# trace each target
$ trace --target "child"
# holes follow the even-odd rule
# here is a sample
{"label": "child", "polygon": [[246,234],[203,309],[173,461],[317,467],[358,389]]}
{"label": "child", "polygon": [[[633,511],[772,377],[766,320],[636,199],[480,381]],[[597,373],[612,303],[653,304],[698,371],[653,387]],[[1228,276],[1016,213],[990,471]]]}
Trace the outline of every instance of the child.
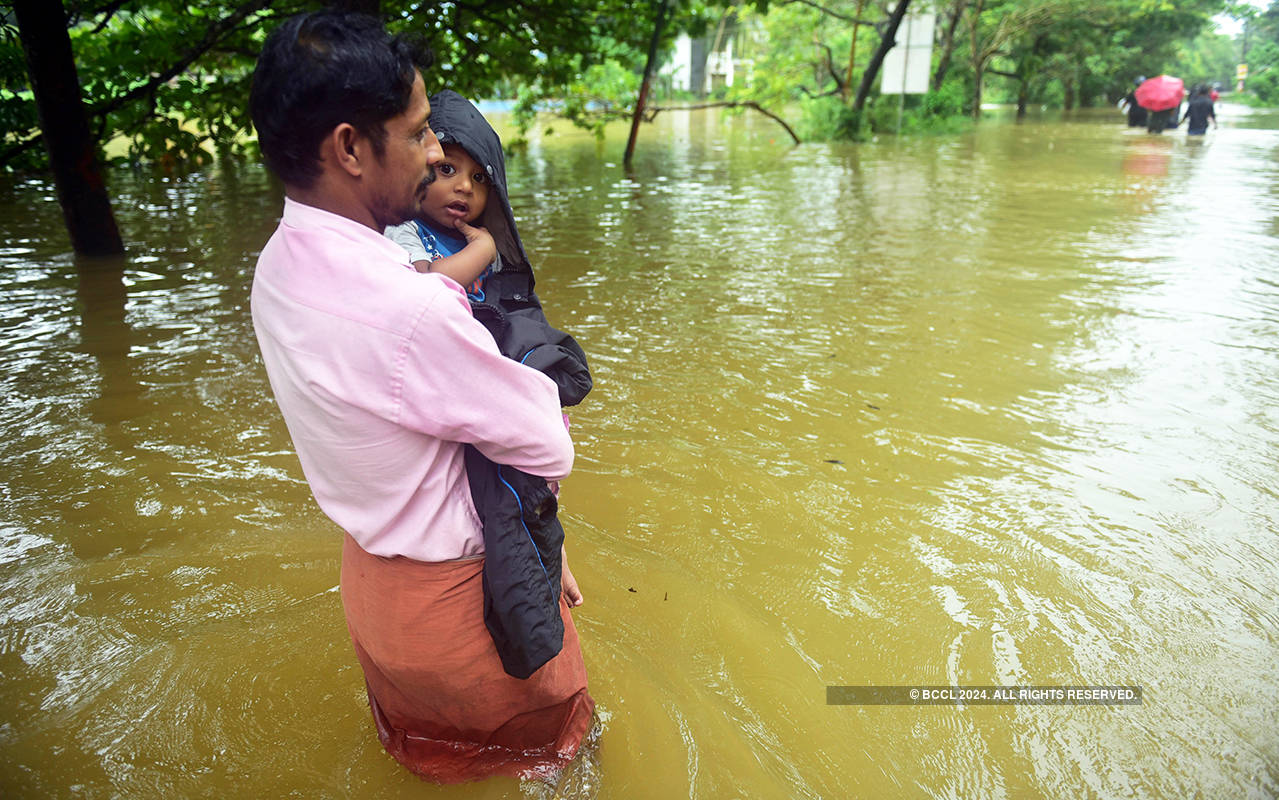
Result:
{"label": "child", "polygon": [[[431,97],[431,125],[443,146],[444,157],[421,205],[422,219],[389,228],[384,233],[406,249],[417,270],[443,273],[468,290],[473,316],[492,333],[500,353],[547,375],[556,384],[562,406],[576,405],[593,386],[583,351],[573,338],[549,325],[534,290],[533,272],[514,223],[505,181],[504,159],[498,135],[474,106],[455,92],[445,90]],[[525,679],[560,650],[564,628],[561,609],[581,605],[582,594],[566,564],[556,496],[545,480],[493,462],[470,444],[463,450],[468,480],[485,541],[484,588],[484,618],[506,672]]]}
{"label": "child", "polygon": [[492,236],[486,229],[469,224],[480,218],[486,210],[492,179],[460,143],[443,143],[444,160],[434,167],[435,178],[429,185],[422,206],[423,218],[387,228],[384,234],[405,248],[418,271],[442,273],[465,288],[472,300],[484,300],[483,280],[491,270],[498,252]]}
{"label": "child", "polygon": [[559,387],[562,406],[577,405],[592,388],[583,351],[571,337],[549,326],[534,290],[534,275],[515,225],[506,186],[504,158],[499,137],[475,106],[452,90],[444,90],[430,97],[432,125],[446,156],[435,168],[436,179],[429,185],[421,206],[423,218],[387,228],[384,234],[404,247],[417,270],[443,273],[468,290],[474,316],[492,332],[502,353],[548,375]]}

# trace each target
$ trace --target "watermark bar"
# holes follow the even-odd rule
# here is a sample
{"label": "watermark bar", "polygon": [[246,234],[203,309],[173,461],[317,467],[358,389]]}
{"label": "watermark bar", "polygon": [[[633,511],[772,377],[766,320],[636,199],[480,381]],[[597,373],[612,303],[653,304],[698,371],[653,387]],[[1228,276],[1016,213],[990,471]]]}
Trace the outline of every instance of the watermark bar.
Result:
{"label": "watermark bar", "polygon": [[1130,685],[1012,686],[948,686],[944,685],[896,686],[827,686],[827,705],[1111,705],[1142,705],[1142,687]]}

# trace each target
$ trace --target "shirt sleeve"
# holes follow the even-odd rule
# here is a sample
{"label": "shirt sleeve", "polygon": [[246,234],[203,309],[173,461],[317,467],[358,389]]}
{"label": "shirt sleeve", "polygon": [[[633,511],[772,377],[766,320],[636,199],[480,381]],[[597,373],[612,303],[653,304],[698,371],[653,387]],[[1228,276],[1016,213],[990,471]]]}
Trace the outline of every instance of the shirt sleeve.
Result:
{"label": "shirt sleeve", "polygon": [[401,224],[387,226],[384,232],[385,236],[401,246],[409,255],[409,261],[421,261],[430,260],[430,256],[423,245],[419,236],[416,222],[409,221]]}
{"label": "shirt sleeve", "polygon": [[501,355],[490,333],[471,316],[469,304],[459,288],[445,288],[426,306],[400,354],[401,361],[397,400],[400,424],[443,440],[473,444],[489,459],[553,481],[568,476],[574,455],[572,443],[562,419],[557,388],[552,380],[541,373]]}

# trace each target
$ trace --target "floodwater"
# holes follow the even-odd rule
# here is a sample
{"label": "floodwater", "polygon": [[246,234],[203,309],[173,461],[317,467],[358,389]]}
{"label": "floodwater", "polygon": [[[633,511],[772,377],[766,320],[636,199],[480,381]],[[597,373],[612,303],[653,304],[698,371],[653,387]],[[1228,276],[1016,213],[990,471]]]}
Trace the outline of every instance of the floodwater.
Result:
{"label": "floodwater", "polygon": [[[564,797],[634,798],[961,797],[1276,797],[1279,775],[1279,115],[1224,106],[1221,129],[1198,141],[1125,130],[1115,113],[985,125],[963,136],[796,147],[766,118],[664,113],[643,133],[633,174],[621,169],[622,129],[603,146],[562,126],[510,165],[513,200],[552,320],[577,336],[591,356],[597,389],[572,415],[579,456],[563,496],[571,559],[588,600],[575,614],[600,715],[594,739],[557,788]],[[280,196],[258,167],[224,167],[172,179],[116,173],[111,188],[131,253],[123,265],[75,263],[48,183],[0,177],[0,385],[0,794],[6,797],[550,797],[548,787],[502,779],[458,787],[426,786],[402,770],[378,747],[337,594],[340,535],[312,503],[256,354],[247,305],[253,264],[280,211]],[[1140,685],[1140,706],[827,706],[828,685]]]}

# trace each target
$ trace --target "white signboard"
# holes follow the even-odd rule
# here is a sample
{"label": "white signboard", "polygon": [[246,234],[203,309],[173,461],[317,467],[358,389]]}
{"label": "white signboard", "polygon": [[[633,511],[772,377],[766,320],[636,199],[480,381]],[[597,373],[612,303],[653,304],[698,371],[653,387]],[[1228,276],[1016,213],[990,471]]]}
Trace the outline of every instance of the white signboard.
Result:
{"label": "white signboard", "polygon": [[934,37],[935,13],[926,13],[917,15],[909,15],[904,18],[897,32],[896,43],[887,53],[882,65],[880,94],[921,94],[929,91],[931,64],[931,51]]}

